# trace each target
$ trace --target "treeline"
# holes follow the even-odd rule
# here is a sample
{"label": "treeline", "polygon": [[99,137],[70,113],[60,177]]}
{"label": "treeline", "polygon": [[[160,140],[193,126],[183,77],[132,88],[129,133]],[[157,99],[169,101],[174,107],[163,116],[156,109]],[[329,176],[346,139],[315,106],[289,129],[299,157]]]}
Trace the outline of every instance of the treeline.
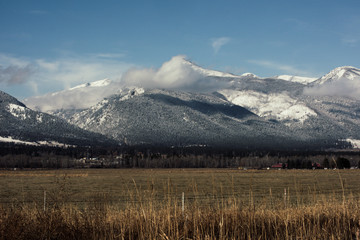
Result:
{"label": "treeline", "polygon": [[0,168],[256,168],[258,169],[270,167],[275,164],[282,164],[283,168],[294,169],[331,168],[343,168],[358,167],[360,163],[360,153],[355,151],[349,152],[297,151],[268,151],[256,150],[252,151],[202,147],[171,148],[143,146],[131,147],[71,147],[65,148],[46,146],[40,146],[18,145],[11,143],[2,143],[0,146]]}

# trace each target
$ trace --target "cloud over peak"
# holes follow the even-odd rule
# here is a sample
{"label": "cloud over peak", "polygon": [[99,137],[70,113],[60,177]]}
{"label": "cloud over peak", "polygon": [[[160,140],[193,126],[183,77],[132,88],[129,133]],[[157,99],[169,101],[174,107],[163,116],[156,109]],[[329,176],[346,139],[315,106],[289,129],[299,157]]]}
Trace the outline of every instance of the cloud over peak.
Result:
{"label": "cloud over peak", "polygon": [[208,78],[202,73],[194,69],[192,64],[185,60],[187,56],[180,55],[172,57],[169,61],[164,63],[159,69],[148,68],[140,69],[131,69],[123,75],[122,79],[122,83],[128,86],[137,86],[147,88],[156,88],[175,89],[187,91],[198,91],[202,92],[206,91],[210,91],[219,87],[224,84],[219,82],[214,78]]}

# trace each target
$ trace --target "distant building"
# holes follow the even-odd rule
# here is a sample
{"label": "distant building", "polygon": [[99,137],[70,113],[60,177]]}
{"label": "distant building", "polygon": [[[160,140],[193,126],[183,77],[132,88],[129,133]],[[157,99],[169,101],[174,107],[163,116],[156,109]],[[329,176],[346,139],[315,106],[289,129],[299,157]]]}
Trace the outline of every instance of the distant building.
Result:
{"label": "distant building", "polygon": [[287,168],[287,164],[282,163],[278,163],[273,165],[270,167],[273,169],[280,169]]}

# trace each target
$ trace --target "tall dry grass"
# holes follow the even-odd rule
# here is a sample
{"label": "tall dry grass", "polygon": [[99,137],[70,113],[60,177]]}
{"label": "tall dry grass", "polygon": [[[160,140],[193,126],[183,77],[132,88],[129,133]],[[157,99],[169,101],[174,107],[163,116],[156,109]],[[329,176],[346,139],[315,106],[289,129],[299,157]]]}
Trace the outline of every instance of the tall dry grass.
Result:
{"label": "tall dry grass", "polygon": [[43,206],[20,205],[0,208],[0,239],[7,239],[360,239],[360,202],[353,199],[335,203],[323,201],[311,206],[294,206],[285,208],[283,202],[278,202],[270,208],[266,205],[239,205],[232,199],[227,199],[212,206],[203,206],[195,202],[188,204],[183,213],[178,202],[169,197],[168,201],[160,204],[154,201],[149,201],[138,204],[130,204],[124,209],[120,209],[106,203],[90,205],[82,209],[70,204],[65,204],[49,207],[44,211]]}

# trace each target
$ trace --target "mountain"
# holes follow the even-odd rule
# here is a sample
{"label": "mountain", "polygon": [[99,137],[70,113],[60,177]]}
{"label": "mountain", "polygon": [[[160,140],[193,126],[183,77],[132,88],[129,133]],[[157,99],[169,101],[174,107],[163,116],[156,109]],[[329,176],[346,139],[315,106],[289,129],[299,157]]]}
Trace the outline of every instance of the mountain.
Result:
{"label": "mountain", "polygon": [[15,142],[24,143],[24,142],[35,145],[47,144],[52,145],[61,145],[65,144],[70,145],[83,145],[106,144],[113,143],[115,142],[99,134],[89,132],[78,127],[72,125],[63,119],[44,113],[32,110],[28,108],[22,103],[15,98],[1,91],[0,92],[0,142]]}
{"label": "mountain", "polygon": [[[204,145],[213,146],[217,145],[249,148],[264,147],[286,147],[290,148],[305,147],[334,147],[345,139],[351,139],[355,143],[360,137],[359,121],[360,101],[350,95],[337,95],[324,91],[320,95],[317,86],[326,86],[325,82],[339,81],[343,82],[357,80],[359,70],[352,67],[344,67],[335,69],[320,79],[285,75],[266,78],[262,78],[250,73],[238,75],[205,69],[187,60],[177,58],[175,64],[167,63],[165,71],[151,72],[162,76],[160,80],[166,80],[167,74],[174,79],[174,74],[185,72],[190,77],[196,76],[200,79],[191,79],[188,83],[198,87],[209,82],[218,87],[214,92],[190,92],[179,89],[171,89],[127,87],[107,80],[105,84],[91,83],[46,96],[47,104],[52,102],[52,96],[66,96],[71,104],[58,105],[54,104],[49,107],[51,113],[61,117],[83,129],[93,131],[132,145],[141,144],[149,144],[175,146]],[[83,93],[82,99],[97,99],[85,106],[73,100],[79,92]],[[45,103],[34,104],[34,101],[27,100],[33,108],[41,108]],[[102,98],[96,105],[92,103]],[[338,85],[336,91],[341,92]]]}
{"label": "mountain", "polygon": [[345,80],[356,81],[360,81],[360,69],[350,66],[343,66],[345,67],[340,67],[336,68],[330,72],[314,82],[316,84],[320,84],[331,83],[340,81]]}
{"label": "mountain", "polygon": [[290,144],[295,142],[292,135],[283,126],[263,119],[242,107],[234,105],[214,95],[190,93],[178,91],[162,90],[155,89],[149,90],[134,88],[112,96],[102,101],[93,107],[77,113],[72,116],[68,121],[85,129],[95,131],[118,140],[122,140],[131,145],[141,144],[175,146],[191,146],[198,145],[246,148],[285,148],[286,143]]}
{"label": "mountain", "polygon": [[360,139],[360,130],[358,127],[360,123],[360,118],[358,117],[360,110],[360,100],[355,96],[359,96],[358,74],[360,70],[352,67],[341,67],[333,70],[324,76],[314,81],[309,79],[309,82],[305,84],[298,81],[290,81],[279,76],[275,78],[250,78],[245,81],[234,82],[230,88],[226,89],[222,89],[218,91],[225,99],[237,105],[242,106],[255,113],[264,119],[276,121],[287,126],[299,135],[311,135],[313,139],[323,139],[324,141],[340,139]]}

